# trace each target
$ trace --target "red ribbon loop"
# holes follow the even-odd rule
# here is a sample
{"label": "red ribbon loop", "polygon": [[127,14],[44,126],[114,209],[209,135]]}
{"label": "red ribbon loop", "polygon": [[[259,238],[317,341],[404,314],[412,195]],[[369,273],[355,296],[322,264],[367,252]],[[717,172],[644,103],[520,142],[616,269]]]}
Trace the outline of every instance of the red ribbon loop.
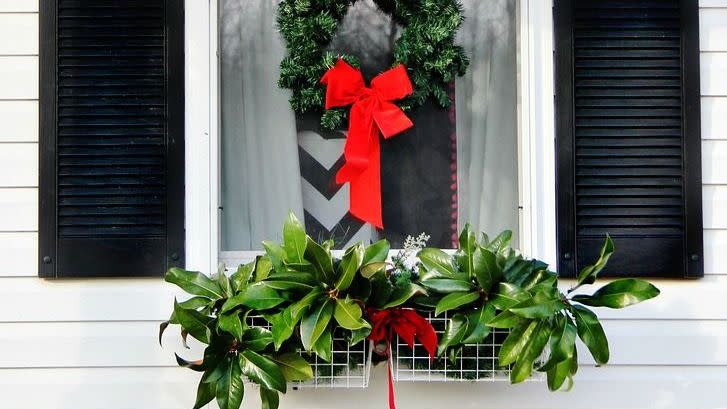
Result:
{"label": "red ribbon loop", "polygon": [[350,211],[352,215],[379,228],[383,228],[381,197],[379,132],[387,139],[412,127],[413,123],[393,101],[404,98],[414,92],[404,65],[399,65],[375,77],[371,82],[371,87],[366,87],[362,74],[340,58],[336,64],[325,73],[321,80],[326,86],[325,109],[351,105],[347,139],[344,149],[344,155],[346,162],[336,175],[336,183],[341,184],[348,182],[350,186]]}
{"label": "red ribbon loop", "polygon": [[429,322],[412,309],[397,308],[384,310],[368,309],[367,314],[372,324],[372,329],[368,338],[375,343],[386,342],[386,354],[388,358],[388,377],[389,409],[396,409],[391,363],[390,348],[394,333],[398,334],[413,350],[416,339],[426,348],[431,360],[435,357],[438,342],[436,332]]}

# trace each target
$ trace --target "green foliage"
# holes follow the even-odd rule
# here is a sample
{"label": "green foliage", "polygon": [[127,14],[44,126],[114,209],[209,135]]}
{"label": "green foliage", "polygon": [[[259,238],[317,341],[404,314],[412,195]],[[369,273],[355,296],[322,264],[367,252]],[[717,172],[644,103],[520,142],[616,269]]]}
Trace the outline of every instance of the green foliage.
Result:
{"label": "green foliage", "polygon": [[[399,104],[402,108],[409,109],[423,104],[430,99],[442,107],[448,107],[451,102],[448,91],[451,82],[466,71],[469,61],[462,47],[455,44],[456,34],[463,20],[462,8],[457,0],[437,0],[417,1],[395,0],[374,0],[381,10],[391,15],[394,21],[404,28],[394,47],[394,63],[406,66],[414,88],[413,94]],[[279,87],[292,89],[291,105],[297,113],[313,112],[321,114],[321,126],[326,129],[334,129],[341,126],[346,117],[346,111],[341,109],[324,110],[325,89],[320,82],[321,77],[341,57],[353,66],[359,66],[354,56],[346,55],[334,55],[327,49],[353,0],[318,0],[314,1],[282,0],[279,7],[277,25],[287,45],[288,55],[281,61]]]}
{"label": "green foliage", "polygon": [[[511,232],[504,232],[491,240],[483,233],[480,240],[468,225],[460,236],[460,248],[452,254],[436,248],[422,248],[427,239],[426,235],[408,239],[404,249],[388,262],[389,244],[384,240],[366,246],[360,242],[345,250],[340,258],[332,256],[332,242],[318,243],[306,234],[300,222],[291,214],[285,223],[282,243],[264,242],[265,254],[238,269],[228,278],[222,270],[212,277],[178,268],[169,269],[165,279],[192,295],[190,299],[180,302],[175,299],[171,318],[160,325],[159,340],[168,325],[180,325],[183,340],[190,336],[206,345],[202,360],[192,361],[176,356],[179,365],[202,373],[194,408],[199,408],[215,399],[221,409],[239,409],[244,395],[243,377],[259,385],[263,408],[278,408],[279,393],[286,393],[286,382],[307,380],[315,376],[308,360],[316,357],[333,364],[333,333],[340,330],[351,345],[362,341],[370,334],[369,309],[412,308],[438,315],[447,313],[449,317],[436,353],[452,360],[472,346],[493,337],[492,328],[506,328],[510,331],[498,352],[499,366],[511,365],[511,383],[523,382],[535,370],[546,373],[550,390],[570,388],[577,369],[576,337],[580,338],[599,365],[607,364],[609,357],[608,341],[596,314],[587,307],[623,308],[657,296],[660,291],[648,282],[636,279],[615,280],[590,294],[575,290],[594,283],[614,250],[614,242],[608,236],[597,261],[581,271],[574,287],[564,293],[558,288],[558,277],[543,262],[524,258],[509,247]],[[264,317],[270,329],[250,325],[249,316]],[[307,1],[299,0],[294,4],[305,5]]]}

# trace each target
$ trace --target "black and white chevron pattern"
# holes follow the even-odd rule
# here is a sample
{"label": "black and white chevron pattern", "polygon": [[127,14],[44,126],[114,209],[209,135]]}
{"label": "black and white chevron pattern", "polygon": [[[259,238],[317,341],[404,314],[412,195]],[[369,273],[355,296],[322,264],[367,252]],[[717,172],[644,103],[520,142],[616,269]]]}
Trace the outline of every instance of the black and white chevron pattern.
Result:
{"label": "black and white chevron pattern", "polygon": [[303,204],[305,215],[304,221],[308,234],[319,241],[333,239],[337,248],[342,248],[359,241],[369,242],[376,239],[378,234],[374,228],[354,218],[349,211],[349,192],[348,185],[339,186],[335,182],[335,175],[344,163],[343,150],[345,142],[345,132],[323,133],[309,127],[302,128],[299,122],[298,138]]}

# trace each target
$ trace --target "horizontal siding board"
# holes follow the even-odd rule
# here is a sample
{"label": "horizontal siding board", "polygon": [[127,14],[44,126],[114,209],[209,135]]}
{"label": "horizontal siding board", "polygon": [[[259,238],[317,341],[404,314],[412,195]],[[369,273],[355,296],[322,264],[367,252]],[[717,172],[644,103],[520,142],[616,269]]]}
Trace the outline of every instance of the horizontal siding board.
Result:
{"label": "horizontal siding board", "polygon": [[38,143],[6,143],[0,145],[0,188],[5,187],[38,187]]}
{"label": "horizontal siding board", "polygon": [[704,230],[704,252],[705,274],[714,275],[727,275],[727,230]]}
{"label": "horizontal siding board", "polygon": [[[189,360],[200,359],[204,346],[190,338],[191,350],[185,350],[180,340],[179,327],[171,325],[164,334],[163,348],[157,344],[158,322],[57,322],[53,323],[0,323],[0,337],[3,347],[0,351],[0,369],[15,368],[44,368],[51,367],[64,368],[87,367],[176,367],[174,352]],[[603,322],[611,349],[610,365],[682,365],[727,366],[727,348],[722,347],[721,342],[727,338],[727,321],[671,321],[617,320]],[[594,361],[583,345],[579,345],[581,364],[593,365]],[[46,334],[54,334],[50,343]]]}
{"label": "horizontal siding board", "polygon": [[[502,382],[473,384],[469,383],[432,383],[428,384],[400,382],[396,385],[399,404],[403,407],[417,407],[428,408],[452,406],[453,396],[461,407],[471,408],[485,406],[489,409],[555,409],[567,407],[597,409],[694,408],[713,409],[727,407],[727,394],[719,393],[727,376],[727,367],[691,367],[671,366],[658,369],[650,366],[608,366],[600,368],[585,366],[578,371],[573,390],[567,393],[550,393],[544,383],[535,382],[513,385]],[[192,407],[199,373],[175,368],[104,368],[50,369],[0,370],[0,383],[4,388],[3,409],[69,409],[127,409],[131,408],[176,409]],[[314,409],[341,407],[341,402],[357,402],[356,407],[364,409],[386,406],[386,367],[380,364],[373,372],[371,386],[366,389],[318,390],[309,389],[291,390],[281,398],[281,408]],[[243,407],[249,409],[261,407],[256,388],[247,387]]]}
{"label": "horizontal siding board", "polygon": [[718,9],[704,9],[700,11],[700,51],[727,51],[727,27],[727,8],[722,8]]}
{"label": "horizontal siding board", "polygon": [[727,0],[699,0],[699,7],[702,8],[727,8]]}
{"label": "horizontal siding board", "polygon": [[39,0],[0,0],[0,13],[4,13],[7,12],[11,13],[20,12],[38,12],[39,8]]}
{"label": "horizontal siding board", "polygon": [[38,57],[34,56],[0,56],[0,100],[7,99],[37,99],[39,86]]}
{"label": "horizontal siding board", "polygon": [[727,70],[727,52],[716,52],[712,53],[702,53],[700,58],[701,96],[727,96],[727,78],[724,74]]}
{"label": "horizontal siding board", "polygon": [[39,27],[38,14],[32,13],[0,13],[0,55],[37,55],[39,43]]}
{"label": "horizontal siding board", "polygon": [[38,270],[36,261],[38,252],[38,234],[33,232],[12,232],[8,233],[0,233],[0,267],[0,277],[37,276]]}
{"label": "horizontal siding board", "polygon": [[727,140],[704,140],[702,143],[702,175],[704,184],[718,184],[727,185],[727,172],[724,165],[727,164]]}
{"label": "horizontal siding board", "polygon": [[727,115],[724,114],[727,112],[727,96],[723,97],[702,97],[701,102],[701,117],[702,139],[718,139],[727,140]]}
{"label": "horizontal siding board", "polygon": [[38,231],[38,188],[0,188],[0,232],[25,231]]}
{"label": "horizontal siding board", "polygon": [[0,101],[0,124],[3,124],[0,128],[0,142],[37,142],[39,131],[39,105],[37,101]]}
{"label": "horizontal siding board", "polygon": [[[158,279],[108,279],[86,280],[42,280],[31,277],[9,277],[0,279],[0,299],[5,307],[0,310],[0,322],[71,321],[162,321],[167,319],[171,310],[174,296],[182,300],[185,296],[173,286]],[[727,310],[724,299],[727,292],[727,275],[711,275],[697,280],[653,280],[662,292],[658,299],[621,310],[598,309],[599,316],[610,319],[701,320],[727,320]],[[564,279],[563,288],[567,289],[571,282]],[[29,303],[28,300],[44,300],[36,303]],[[593,287],[586,287],[583,291],[587,291]]]}
{"label": "horizontal siding board", "polygon": [[704,213],[703,217],[705,229],[727,229],[727,199],[727,185],[718,185],[714,186],[704,186],[703,191],[703,205]]}

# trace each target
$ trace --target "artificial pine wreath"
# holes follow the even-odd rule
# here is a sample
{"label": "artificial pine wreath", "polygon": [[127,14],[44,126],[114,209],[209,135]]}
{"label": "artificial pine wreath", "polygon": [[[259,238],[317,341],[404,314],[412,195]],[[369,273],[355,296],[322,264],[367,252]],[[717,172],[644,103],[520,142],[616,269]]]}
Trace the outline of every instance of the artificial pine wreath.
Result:
{"label": "artificial pine wreath", "polygon": [[[373,0],[379,8],[404,29],[394,47],[394,66],[401,64],[405,66],[413,84],[413,95],[399,102],[400,107],[405,110],[422,105],[430,98],[443,108],[449,106],[450,100],[447,90],[448,86],[456,77],[464,74],[468,65],[468,59],[463,49],[454,42],[457,31],[463,20],[463,9],[457,0]],[[286,41],[288,54],[281,62],[280,87],[292,89],[291,105],[295,112],[302,114],[308,112],[321,113],[321,126],[326,129],[335,129],[342,125],[347,113],[344,109],[324,109],[325,88],[321,83],[321,76],[341,58],[354,66],[358,66],[356,58],[350,55],[339,55],[327,50],[348,10],[357,0],[281,0],[277,20],[279,29]]]}

